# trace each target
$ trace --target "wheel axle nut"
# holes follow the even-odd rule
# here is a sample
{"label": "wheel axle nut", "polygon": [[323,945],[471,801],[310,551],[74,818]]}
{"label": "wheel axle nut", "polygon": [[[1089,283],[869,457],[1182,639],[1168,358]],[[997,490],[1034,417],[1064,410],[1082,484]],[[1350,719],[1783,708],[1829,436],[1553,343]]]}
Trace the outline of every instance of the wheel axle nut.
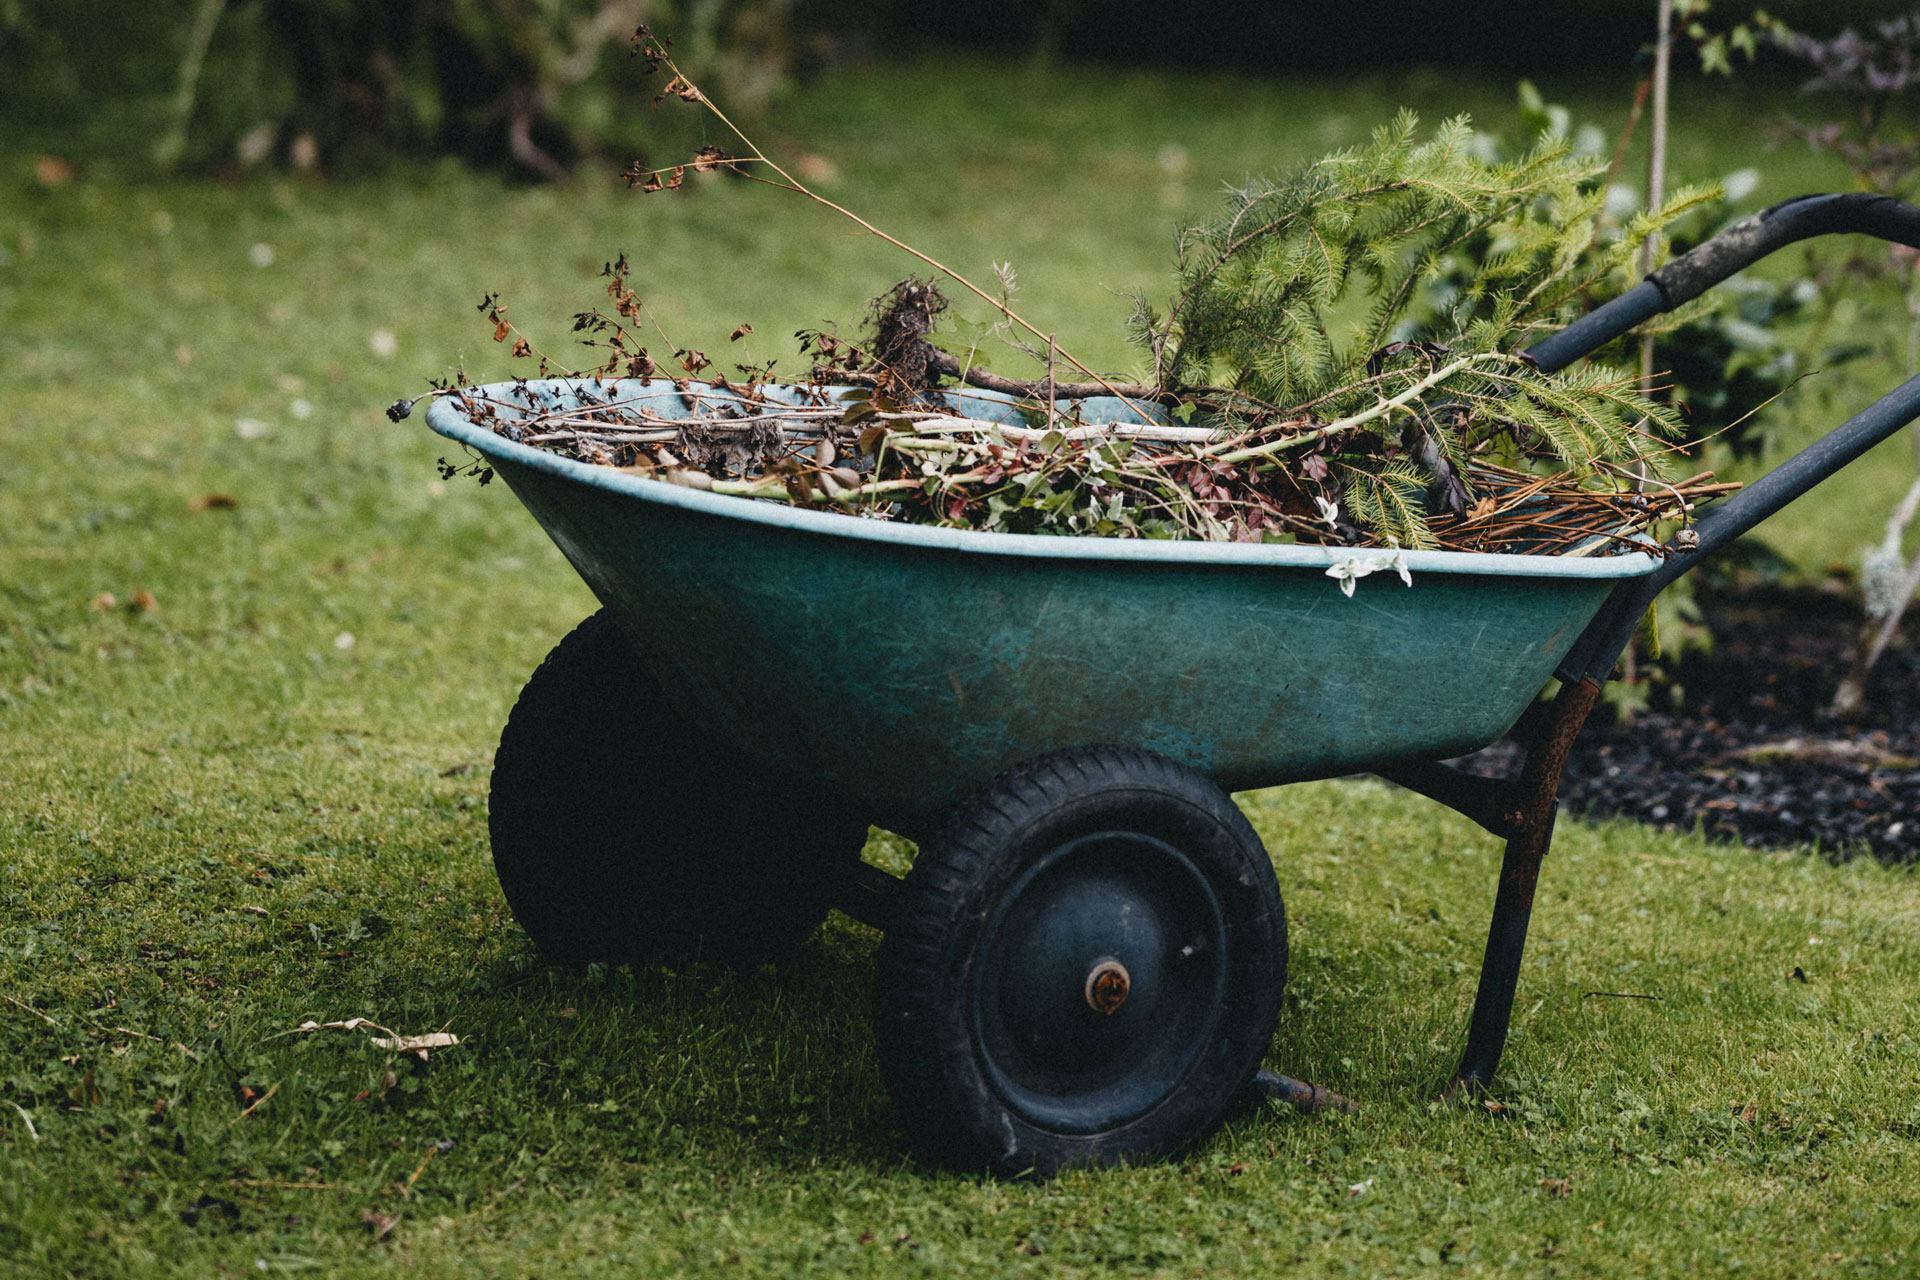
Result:
{"label": "wheel axle nut", "polygon": [[1084,994],[1087,1005],[1098,1013],[1110,1016],[1117,1012],[1127,999],[1130,989],[1130,977],[1125,966],[1115,959],[1110,958],[1097,963],[1089,972],[1085,981]]}

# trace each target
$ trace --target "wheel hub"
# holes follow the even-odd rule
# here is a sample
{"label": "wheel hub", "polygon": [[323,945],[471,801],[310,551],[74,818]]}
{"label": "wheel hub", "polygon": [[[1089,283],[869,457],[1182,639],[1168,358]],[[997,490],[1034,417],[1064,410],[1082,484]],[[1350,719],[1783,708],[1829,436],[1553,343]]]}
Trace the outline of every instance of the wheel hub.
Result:
{"label": "wheel hub", "polygon": [[1130,976],[1125,966],[1117,960],[1109,958],[1098,963],[1088,972],[1084,992],[1086,1002],[1095,1012],[1109,1016],[1117,1013],[1126,1000],[1130,989]]}
{"label": "wheel hub", "polygon": [[1118,831],[1082,836],[1046,852],[1002,894],[983,931],[976,955],[973,1023],[978,1047],[989,1077],[1007,1105],[1030,1121],[1060,1132],[1099,1132],[1148,1111],[1176,1088],[1210,1032],[1225,986],[1224,930],[1220,905],[1203,875],[1177,847],[1143,833]]}

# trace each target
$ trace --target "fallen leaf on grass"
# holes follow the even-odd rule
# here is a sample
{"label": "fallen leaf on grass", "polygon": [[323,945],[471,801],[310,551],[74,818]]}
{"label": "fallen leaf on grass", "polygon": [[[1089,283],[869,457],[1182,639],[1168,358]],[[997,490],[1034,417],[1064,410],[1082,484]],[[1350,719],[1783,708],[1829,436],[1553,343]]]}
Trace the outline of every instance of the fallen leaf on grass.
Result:
{"label": "fallen leaf on grass", "polygon": [[128,606],[131,611],[143,613],[150,613],[157,612],[159,608],[157,598],[151,591],[139,590],[134,593]]}
{"label": "fallen leaf on grass", "polygon": [[399,1222],[398,1216],[382,1214],[370,1208],[363,1210],[362,1220],[373,1234],[373,1238],[377,1241],[385,1238]]}
{"label": "fallen leaf on grass", "polygon": [[1551,1197],[1564,1197],[1571,1193],[1571,1178],[1544,1178],[1539,1181],[1539,1187]]}
{"label": "fallen leaf on grass", "polygon": [[369,1040],[374,1046],[391,1051],[416,1054],[423,1061],[427,1060],[430,1050],[458,1045],[461,1041],[457,1035],[444,1031],[412,1036],[402,1034],[362,1017],[323,1023],[312,1020],[305,1021],[296,1027],[266,1038],[272,1039],[327,1030],[357,1031],[363,1029],[384,1033]]}
{"label": "fallen leaf on grass", "polygon": [[114,608],[119,602],[112,592],[101,592],[91,599],[89,603],[90,608],[97,611],[108,611]]}
{"label": "fallen leaf on grass", "polygon": [[362,1026],[369,1026],[383,1031],[388,1029],[370,1022],[367,1018],[356,1017],[351,1019],[322,1023],[312,1020],[304,1021],[295,1028],[278,1034],[280,1036],[305,1033],[320,1030],[356,1030]]}
{"label": "fallen leaf on grass", "polygon": [[424,1061],[428,1056],[428,1052],[433,1049],[450,1047],[460,1043],[458,1036],[448,1032],[437,1032],[414,1036],[395,1035],[391,1038],[375,1037],[371,1041],[375,1046],[397,1052],[415,1053]]}
{"label": "fallen leaf on grass", "polygon": [[232,510],[239,506],[238,500],[230,495],[219,492],[211,492],[190,499],[187,505],[189,510],[195,512],[210,510]]}
{"label": "fallen leaf on grass", "polygon": [[244,1110],[235,1118],[236,1122],[249,1116],[258,1108],[274,1096],[280,1087],[280,1082],[276,1082],[265,1091],[255,1096],[254,1092],[250,1087],[242,1086],[242,1096],[250,1099]]}

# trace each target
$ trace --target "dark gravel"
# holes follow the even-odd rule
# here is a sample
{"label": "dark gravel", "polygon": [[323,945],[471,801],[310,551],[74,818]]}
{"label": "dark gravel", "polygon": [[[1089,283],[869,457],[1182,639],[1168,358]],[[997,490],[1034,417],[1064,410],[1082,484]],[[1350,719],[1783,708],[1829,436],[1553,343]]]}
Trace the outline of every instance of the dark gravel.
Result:
{"label": "dark gravel", "polygon": [[[1579,738],[1569,760],[1560,795],[1569,811],[1597,816],[1618,815],[1665,829],[1694,830],[1755,847],[1812,846],[1840,861],[1866,852],[1886,862],[1920,861],[1920,642],[1905,634],[1886,652],[1869,682],[1866,715],[1858,726],[1836,725],[1822,717],[1860,626],[1859,606],[1847,595],[1809,589],[1711,590],[1703,584],[1697,597],[1715,639],[1711,655],[1690,655],[1677,666],[1678,699],[1656,691],[1650,707],[1626,724],[1609,724],[1603,707]],[[1509,771],[1519,758],[1511,744],[1501,743],[1465,762],[1477,771]]]}

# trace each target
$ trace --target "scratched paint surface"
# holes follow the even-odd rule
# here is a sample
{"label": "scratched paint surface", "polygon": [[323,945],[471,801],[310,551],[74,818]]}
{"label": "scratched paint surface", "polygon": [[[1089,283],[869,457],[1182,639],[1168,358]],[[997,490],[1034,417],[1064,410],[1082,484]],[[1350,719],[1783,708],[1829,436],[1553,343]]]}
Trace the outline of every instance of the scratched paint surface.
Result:
{"label": "scratched paint surface", "polygon": [[1446,758],[1487,744],[1509,729],[1614,584],[1611,578],[1510,577],[1421,572],[1409,589],[1391,572],[1363,578],[1351,599],[1320,568],[1008,556],[838,538],[643,500],[496,457],[505,478],[632,637],[637,659],[659,675],[683,710],[770,769],[800,774],[864,807],[877,824],[911,831],[1005,766],[1048,749],[1091,743],[1134,744],[1166,753],[1237,789],[1364,770],[1393,760]]}

